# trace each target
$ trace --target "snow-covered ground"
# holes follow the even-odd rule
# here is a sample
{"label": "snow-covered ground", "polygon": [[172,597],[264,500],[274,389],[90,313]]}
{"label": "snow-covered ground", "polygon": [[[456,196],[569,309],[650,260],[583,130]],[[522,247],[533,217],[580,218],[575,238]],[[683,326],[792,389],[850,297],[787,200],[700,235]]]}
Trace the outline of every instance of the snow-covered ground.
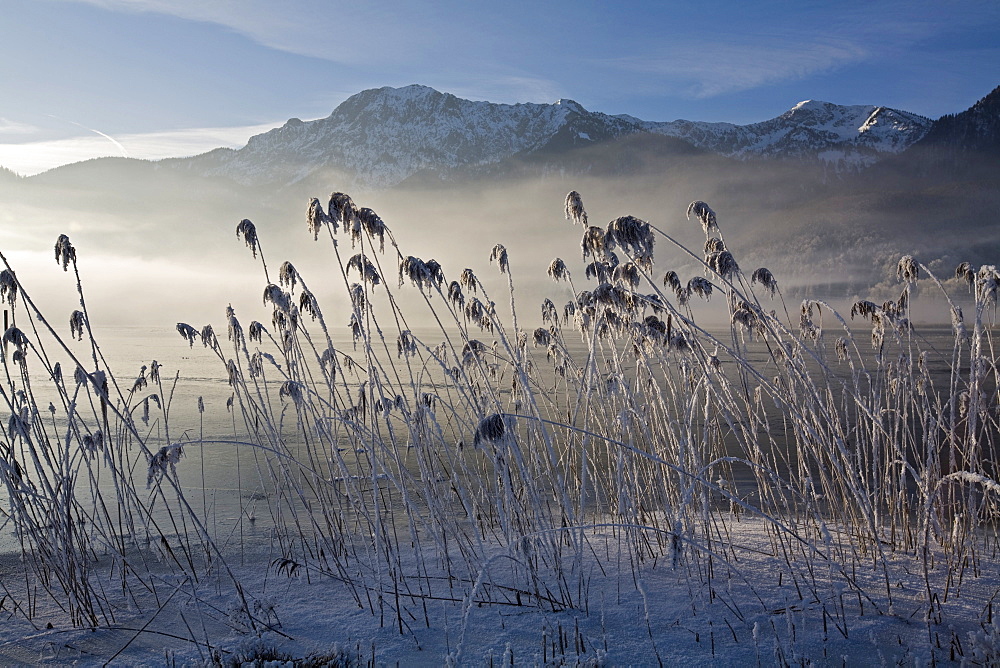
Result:
{"label": "snow-covered ground", "polygon": [[[29,623],[8,598],[4,598],[0,664],[99,665],[180,665],[216,661],[230,663],[255,659],[341,660],[350,665],[658,665],[805,665],[926,665],[953,662],[994,666],[1000,650],[1000,627],[990,622],[1000,581],[996,540],[985,540],[977,555],[949,585],[941,556],[926,574],[921,558],[896,553],[887,541],[885,562],[844,572],[837,545],[847,539],[833,531],[826,558],[811,556],[799,565],[797,556],[813,548],[757,517],[721,513],[711,521],[716,534],[708,549],[688,545],[674,563],[660,533],[647,527],[606,524],[587,528],[580,577],[572,582],[555,581],[542,567],[534,583],[521,567],[522,550],[498,548],[478,573],[421,572],[412,562],[402,567],[410,572],[405,585],[394,589],[351,586],[318,568],[281,566],[280,553],[263,545],[266,535],[255,536],[241,553],[229,555],[254,619],[249,619],[228,575],[211,568],[198,582],[173,574],[169,564],[159,563],[157,599],[141,593],[142,610],[123,598],[112,621],[95,630],[70,627],[61,611],[43,596],[28,597],[34,616]],[[22,590],[25,581],[14,576],[17,558],[8,556],[3,561],[3,583],[9,592]],[[620,545],[625,533],[649,542],[649,549],[638,563]],[[116,577],[111,573],[93,575],[108,590],[114,589]],[[941,595],[927,606],[928,584]]]}

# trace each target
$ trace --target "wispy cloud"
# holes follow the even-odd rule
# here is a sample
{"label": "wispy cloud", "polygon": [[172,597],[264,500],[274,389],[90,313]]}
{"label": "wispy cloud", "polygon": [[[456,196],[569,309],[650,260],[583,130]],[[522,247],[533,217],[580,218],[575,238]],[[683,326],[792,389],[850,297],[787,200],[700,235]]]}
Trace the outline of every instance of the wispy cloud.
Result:
{"label": "wispy cloud", "polygon": [[35,126],[10,120],[0,116],[0,135],[19,136],[35,134],[39,133],[39,129]]}
{"label": "wispy cloud", "polygon": [[245,145],[250,137],[282,124],[276,122],[262,125],[224,128],[205,128],[138,134],[121,135],[114,139],[102,133],[97,136],[83,136],[66,139],[15,144],[0,144],[0,165],[23,175],[32,175],[59,166],[93,158],[125,155],[136,158],[149,159],[158,159],[196,155],[220,147],[239,147]]}
{"label": "wispy cloud", "polygon": [[612,66],[659,77],[676,87],[678,92],[694,98],[708,98],[718,95],[746,90],[773,83],[803,79],[811,75],[865,60],[870,54],[865,47],[847,40],[827,39],[796,43],[778,40],[764,44],[756,43],[720,43],[716,41],[702,48],[695,44],[680,44],[660,51],[653,56],[647,55],[619,59],[609,62]]}
{"label": "wispy cloud", "polygon": [[405,53],[407,44],[414,45],[426,42],[417,28],[426,12],[419,6],[410,7],[391,2],[373,2],[358,3],[341,0],[292,0],[281,2],[270,0],[211,1],[199,0],[61,0],[93,5],[107,10],[156,13],[184,19],[221,25],[264,46],[286,52],[342,63],[358,63],[382,60],[390,55]]}

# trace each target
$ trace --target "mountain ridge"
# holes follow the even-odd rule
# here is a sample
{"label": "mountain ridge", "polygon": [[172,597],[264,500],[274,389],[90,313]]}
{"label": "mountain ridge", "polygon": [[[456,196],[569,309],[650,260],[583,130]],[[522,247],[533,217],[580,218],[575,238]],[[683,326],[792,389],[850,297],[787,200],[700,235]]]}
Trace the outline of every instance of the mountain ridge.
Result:
{"label": "mountain ridge", "polygon": [[[508,104],[468,100],[418,84],[367,89],[349,97],[324,118],[304,121],[293,117],[280,126],[254,136],[241,148],[219,148],[193,157],[164,159],[157,163],[198,177],[228,179],[243,187],[278,189],[305,182],[338,181],[345,189],[370,191],[390,188],[420,175],[447,182],[475,172],[502,175],[506,164],[544,156],[556,170],[572,151],[632,136],[667,136],[698,149],[740,162],[787,161],[819,168],[824,175],[859,174],[916,146],[963,144],[977,147],[982,130],[1000,124],[996,90],[971,109],[935,121],[910,112],[879,105],[842,105],[815,100],[803,101],[771,119],[743,125],[683,120],[647,121],[625,114],[613,115],[590,111],[572,99],[562,99],[550,104],[529,103]],[[61,174],[94,168],[94,164],[78,163],[49,171]],[[30,178],[50,179],[43,174]]]}
{"label": "mountain ridge", "polygon": [[796,159],[823,163],[841,171],[855,171],[874,164],[884,155],[899,153],[923,137],[934,122],[917,114],[874,105],[847,106],[815,101],[802,102],[773,119],[745,125],[678,120],[666,122],[646,121],[627,115],[613,115],[589,111],[576,101],[564,99],[551,104],[529,103],[507,104],[467,100],[419,84],[399,88],[385,87],[362,91],[345,100],[327,117],[309,121],[291,118],[284,125],[251,138],[245,147],[224,152],[215,151],[188,159],[188,168],[202,171],[207,176],[225,176],[246,186],[267,182],[295,183],[322,169],[352,176],[352,187],[367,189],[391,187],[422,171],[433,171],[445,176],[456,170],[494,165],[509,159],[542,151],[565,150],[631,135],[647,133],[674,137],[704,150],[740,160],[769,159]]}

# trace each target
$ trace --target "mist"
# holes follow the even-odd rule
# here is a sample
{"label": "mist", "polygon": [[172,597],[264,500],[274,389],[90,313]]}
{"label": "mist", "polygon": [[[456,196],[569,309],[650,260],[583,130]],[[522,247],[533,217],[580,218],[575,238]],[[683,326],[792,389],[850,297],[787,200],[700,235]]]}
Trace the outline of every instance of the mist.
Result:
{"label": "mist", "polygon": [[[507,280],[488,259],[497,243],[507,248],[520,318],[533,327],[545,297],[560,306],[573,297],[567,284],[555,284],[545,273],[554,258],[564,259],[578,290],[594,287],[585,277],[580,245],[583,230],[565,219],[563,208],[567,191],[580,191],[592,225],[602,225],[629,214],[649,222],[692,253],[658,237],[653,280],[659,283],[667,270],[677,271],[683,281],[705,273],[700,261],[704,236],[698,223],[685,218],[690,201],[705,200],[716,212],[726,243],[747,276],[760,266],[770,268],[790,305],[805,296],[845,303],[858,295],[891,294],[896,261],[909,253],[947,279],[959,261],[988,262],[998,239],[983,211],[996,210],[996,195],[990,190],[944,187],[938,179],[901,178],[898,164],[860,175],[837,174],[798,163],[775,161],[746,164],[707,154],[667,137],[631,137],[555,156],[542,154],[458,174],[418,174],[393,188],[377,191],[358,188],[342,173],[317,173],[290,185],[251,188],[186,172],[180,161],[94,160],[3,184],[4,209],[0,214],[0,245],[28,293],[62,322],[79,303],[74,280],[55,263],[51,249],[58,235],[67,233],[76,248],[85,294],[95,323],[172,328],[178,322],[223,324],[226,306],[232,305],[241,319],[266,321],[271,316],[261,297],[268,280],[275,283],[281,262],[290,261],[305,278],[332,323],[347,326],[350,314],[344,282],[328,235],[315,242],[306,227],[305,212],[311,196],[326,204],[331,192],[347,191],[359,207],[370,207],[383,218],[402,255],[440,261],[448,281],[470,267],[489,288],[492,301],[507,304]],[[234,232],[242,218],[254,222],[267,269]],[[380,265],[385,283],[397,282],[398,260],[389,238]],[[336,239],[343,263],[357,251],[343,232]]]}

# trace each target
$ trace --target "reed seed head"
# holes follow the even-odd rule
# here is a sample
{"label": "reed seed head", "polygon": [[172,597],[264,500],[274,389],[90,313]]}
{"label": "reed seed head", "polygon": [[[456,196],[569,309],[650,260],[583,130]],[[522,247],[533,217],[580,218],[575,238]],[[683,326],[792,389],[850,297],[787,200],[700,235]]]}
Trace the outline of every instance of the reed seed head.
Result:
{"label": "reed seed head", "polygon": [[460,284],[456,281],[452,281],[449,285],[447,295],[448,300],[452,303],[454,307],[460,310],[464,309],[465,303],[465,298]]}
{"label": "reed seed head", "polygon": [[720,239],[716,237],[710,237],[706,239],[704,250],[706,257],[712,253],[719,252],[726,250],[725,243]]}
{"label": "reed seed head", "polygon": [[234,360],[228,360],[226,365],[228,384],[233,387],[235,387],[239,385],[241,381],[241,375],[239,368]]}
{"label": "reed seed head", "polygon": [[663,338],[667,333],[667,326],[661,319],[654,315],[651,315],[644,318],[642,322],[642,327],[646,336],[649,336],[661,342]]}
{"label": "reed seed head", "polygon": [[327,210],[335,233],[338,230],[340,223],[346,227],[351,226],[357,214],[358,209],[349,195],[340,192],[336,192],[331,195]]}
{"label": "reed seed head", "polygon": [[586,228],[588,224],[587,216],[581,196],[577,191],[573,190],[568,193],[565,200],[565,216],[567,220],[571,220],[575,224],[579,224]]}
{"label": "reed seed head", "polygon": [[198,331],[193,327],[186,323],[177,323],[176,328],[179,334],[189,342],[189,346],[192,347],[194,342],[199,335]]}
{"label": "reed seed head", "polygon": [[297,406],[301,406],[303,401],[305,392],[302,384],[296,381],[290,380],[286,380],[281,386],[279,390],[279,398],[289,398]]}
{"label": "reed seed head", "polygon": [[556,306],[550,299],[547,298],[543,300],[541,308],[542,318],[543,322],[558,324],[558,312]]}
{"label": "reed seed head", "polygon": [[758,283],[762,285],[772,298],[776,293],[778,289],[778,285],[776,280],[772,273],[767,268],[761,267],[754,271],[751,278],[751,285]]}
{"label": "reed seed head", "polygon": [[612,271],[612,280],[623,283],[634,289],[640,284],[642,277],[638,266],[632,261],[617,265]]}
{"label": "reed seed head", "polygon": [[364,335],[364,330],[362,324],[357,316],[357,312],[351,314],[348,326],[351,332],[353,340],[356,342],[362,339]]}
{"label": "reed seed head", "polygon": [[178,443],[161,447],[159,451],[150,458],[147,476],[147,487],[151,486],[154,482],[159,482],[169,472],[176,476],[176,467],[183,455],[183,447]]}
{"label": "reed seed head", "polygon": [[849,360],[849,349],[848,338],[841,336],[836,339],[835,346],[836,352],[838,359],[842,362]]}
{"label": "reed seed head", "polygon": [[406,277],[420,290],[429,289],[439,286],[443,283],[444,279],[443,271],[440,264],[433,259],[426,262],[413,256],[408,256],[401,261],[399,268],[399,285],[402,286]]}
{"label": "reed seed head", "polygon": [[607,227],[605,241],[608,251],[620,248],[634,258],[652,258],[655,238],[650,226],[647,222],[633,216],[622,216],[610,222]]}
{"label": "reed seed head", "polygon": [[400,334],[397,340],[397,351],[398,357],[408,357],[416,355],[417,351],[417,344],[410,330],[403,330]]}
{"label": "reed seed head", "polygon": [[277,285],[273,284],[269,284],[265,289],[263,293],[263,302],[265,305],[270,301],[276,309],[286,314],[290,312],[292,305],[291,295],[283,290]]}
{"label": "reed seed head", "polygon": [[971,288],[974,283],[976,275],[976,269],[968,262],[962,262],[957,267],[955,271],[955,276],[966,281],[971,289]]}
{"label": "reed seed head", "polygon": [[990,305],[996,303],[996,296],[997,290],[1000,285],[1000,275],[997,271],[995,266],[991,265],[984,265],[978,270],[976,284],[978,298],[985,304]]}
{"label": "reed seed head", "polygon": [[819,340],[822,332],[820,328],[813,322],[813,310],[814,306],[819,310],[819,305],[808,299],[803,301],[800,307],[800,322],[799,327],[801,336],[806,339]]}
{"label": "reed seed head", "polygon": [[919,277],[919,266],[912,256],[908,255],[904,255],[899,261],[897,265],[897,277],[909,283],[916,283]]}
{"label": "reed seed head", "polygon": [[690,220],[693,216],[700,221],[707,236],[711,236],[711,231],[718,231],[717,219],[714,211],[703,201],[697,200],[690,203],[687,210],[687,219]]}
{"label": "reed seed head", "polygon": [[851,312],[852,321],[857,316],[864,318],[868,318],[877,313],[879,307],[871,301],[863,300],[858,300],[852,305]]}
{"label": "reed seed head", "polygon": [[477,293],[478,287],[478,280],[471,268],[465,268],[460,277],[460,284],[466,289],[474,293]]}
{"label": "reed seed head", "polygon": [[686,291],[688,295],[692,294],[696,294],[707,301],[710,299],[713,291],[713,286],[711,282],[703,277],[697,276],[689,280]]}
{"label": "reed seed head", "polygon": [[476,365],[480,358],[489,348],[482,342],[476,339],[471,339],[463,346],[462,353],[462,358],[461,362],[464,367],[468,367]]}
{"label": "reed seed head", "polygon": [[262,339],[263,335],[266,331],[265,327],[258,321],[255,320],[251,322],[249,329],[249,338],[251,342],[262,343]]}
{"label": "reed seed head", "polygon": [[506,428],[503,416],[499,414],[493,414],[480,421],[475,432],[473,442],[476,447],[484,440],[495,443],[504,437],[506,432]]}
{"label": "reed seed head", "polygon": [[363,281],[368,283],[373,287],[377,286],[383,281],[374,264],[363,254],[356,254],[347,262],[347,271],[348,275],[353,270],[357,271]]}
{"label": "reed seed head", "polygon": [[211,324],[207,324],[202,329],[200,333],[201,339],[204,347],[215,349],[217,346],[217,339]]}
{"label": "reed seed head", "polygon": [[593,226],[587,228],[582,239],[581,244],[584,259],[591,255],[594,259],[604,259],[606,246],[605,241],[606,233],[602,228]]}
{"label": "reed seed head", "polygon": [[728,251],[718,251],[710,254],[706,259],[706,264],[721,277],[728,280],[740,271],[738,264],[732,254]]}
{"label": "reed seed head", "polygon": [[963,312],[960,306],[954,305],[951,310],[951,320],[954,333],[957,339],[959,339],[963,342],[969,340],[969,333],[964,322]]}
{"label": "reed seed head", "polygon": [[486,306],[482,301],[477,298],[472,298],[466,305],[464,312],[466,320],[470,321],[477,326],[483,331],[493,332],[494,328],[494,324],[491,317],[491,309]]}
{"label": "reed seed head", "polygon": [[682,285],[678,275],[674,270],[670,270],[665,273],[663,280],[663,285],[666,287],[670,287],[676,294],[682,289]]}
{"label": "reed seed head", "polygon": [[313,293],[308,290],[303,290],[300,295],[299,302],[300,311],[308,313],[314,321],[320,316],[320,309],[318,301]]}
{"label": "reed seed head", "polygon": [[86,323],[86,316],[81,310],[74,310],[71,315],[69,320],[71,336],[79,341],[83,339]]}
{"label": "reed seed head", "polygon": [[[370,238],[378,237],[380,252],[384,250],[384,240],[387,229],[381,218],[371,208],[362,208],[357,211],[355,218],[359,222],[362,229],[368,234]],[[360,232],[356,225],[351,227],[352,242],[360,239]]]}
{"label": "reed seed head", "polygon": [[22,406],[17,413],[12,413],[8,421],[8,430],[11,435],[16,435],[27,441],[31,438],[31,419],[30,412],[27,406]]}
{"label": "reed seed head", "polygon": [[501,273],[507,273],[509,270],[509,263],[507,250],[503,245],[498,244],[493,247],[490,257],[491,262],[496,261],[499,269]]}
{"label": "reed seed head", "polygon": [[16,279],[13,273],[9,269],[0,270],[0,300],[6,301],[12,308],[15,306],[17,296],[18,288]]}
{"label": "reed seed head", "polygon": [[742,306],[734,310],[731,317],[734,324],[738,324],[746,330],[752,332],[757,328],[758,322],[757,316],[755,312]]}
{"label": "reed seed head", "polygon": [[229,315],[227,319],[228,324],[227,331],[227,337],[234,345],[237,349],[245,346],[245,339],[243,329],[234,312],[231,308],[228,309]]}
{"label": "reed seed head", "polygon": [[70,263],[76,263],[76,252],[67,235],[61,234],[56,241],[54,249],[56,262],[61,265],[64,271],[67,271]]}
{"label": "reed seed head", "polygon": [[104,438],[102,430],[97,430],[90,434],[84,435],[81,443],[82,447],[88,458],[93,459],[97,452],[103,450],[104,446]]}
{"label": "reed seed head", "polygon": [[279,285],[284,286],[288,286],[290,291],[293,292],[300,278],[299,274],[290,261],[284,261],[279,269]]}
{"label": "reed seed head", "polygon": [[614,267],[611,263],[603,260],[594,260],[585,267],[585,275],[588,280],[592,279],[602,283],[607,282],[612,279],[612,275]]}
{"label": "reed seed head", "polygon": [[258,250],[259,244],[255,226],[249,219],[244,219],[237,225],[236,232],[237,237],[242,239],[247,247],[251,249],[254,257],[256,258]]}
{"label": "reed seed head", "polygon": [[564,261],[560,258],[555,258],[550,264],[547,270],[548,275],[555,281],[566,280],[567,282],[570,278],[570,273]]}
{"label": "reed seed head", "polygon": [[309,231],[314,235],[314,241],[318,240],[318,236],[323,224],[332,224],[330,217],[324,212],[321,202],[316,198],[312,198],[307,209],[307,224]]}

